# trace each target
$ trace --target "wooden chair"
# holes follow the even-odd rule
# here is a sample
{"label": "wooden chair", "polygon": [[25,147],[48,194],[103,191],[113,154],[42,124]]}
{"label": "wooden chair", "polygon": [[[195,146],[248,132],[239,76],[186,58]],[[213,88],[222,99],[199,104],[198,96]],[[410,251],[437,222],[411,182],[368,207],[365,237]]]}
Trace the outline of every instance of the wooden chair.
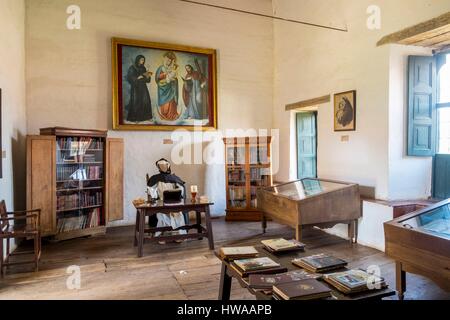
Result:
{"label": "wooden chair", "polygon": [[[11,212],[7,212],[5,202],[3,199],[0,203],[0,237],[1,241],[0,248],[0,276],[3,277],[5,269],[10,265],[29,264],[34,263],[35,267],[35,271],[38,271],[38,264],[40,259],[41,251],[40,221],[41,209]],[[30,251],[14,253],[10,253],[10,239],[22,239],[34,239],[34,250]],[[23,255],[25,254],[34,254],[34,258],[35,259],[21,262],[9,262],[11,256],[16,255]],[[7,240],[6,247],[6,254],[4,258],[4,249],[3,244],[5,238]],[[13,224],[9,223],[13,220]]]}

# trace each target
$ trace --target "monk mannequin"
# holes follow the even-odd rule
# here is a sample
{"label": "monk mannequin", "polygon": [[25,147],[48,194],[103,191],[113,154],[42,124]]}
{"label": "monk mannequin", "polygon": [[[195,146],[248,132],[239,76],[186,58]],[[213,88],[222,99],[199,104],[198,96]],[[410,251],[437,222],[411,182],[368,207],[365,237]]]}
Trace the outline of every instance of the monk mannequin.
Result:
{"label": "monk mannequin", "polygon": [[[163,200],[163,191],[168,190],[181,189],[183,197],[184,199],[186,194],[185,183],[183,180],[171,172],[171,167],[169,162],[165,159],[159,159],[156,163],[159,173],[151,177],[147,178],[147,186],[157,193],[160,200]],[[173,228],[177,228],[181,226],[186,225],[189,221],[188,213],[172,213],[169,215],[163,214],[159,214],[149,217],[149,227],[155,227],[172,226]],[[182,233],[187,231],[176,231]],[[156,234],[157,237],[160,234]]]}

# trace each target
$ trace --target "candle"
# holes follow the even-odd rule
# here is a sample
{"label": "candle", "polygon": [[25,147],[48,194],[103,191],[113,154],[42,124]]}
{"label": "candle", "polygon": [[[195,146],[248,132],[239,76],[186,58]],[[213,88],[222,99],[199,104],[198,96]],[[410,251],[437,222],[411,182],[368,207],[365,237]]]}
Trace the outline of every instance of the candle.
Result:
{"label": "candle", "polygon": [[193,193],[197,193],[198,191],[198,187],[196,185],[192,185],[191,188],[191,192]]}

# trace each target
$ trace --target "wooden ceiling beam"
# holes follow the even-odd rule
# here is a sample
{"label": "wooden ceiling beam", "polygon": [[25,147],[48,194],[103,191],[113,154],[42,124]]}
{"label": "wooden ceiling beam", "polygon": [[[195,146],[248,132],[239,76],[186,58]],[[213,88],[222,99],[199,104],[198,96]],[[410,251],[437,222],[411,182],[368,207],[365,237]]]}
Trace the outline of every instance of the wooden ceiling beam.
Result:
{"label": "wooden ceiling beam", "polygon": [[412,44],[417,43],[428,38],[436,37],[446,33],[450,31],[450,12],[448,12],[438,17],[419,24],[402,30],[398,32],[393,33],[384,37],[379,41],[378,40],[377,46],[394,43],[411,45]]}
{"label": "wooden ceiling beam", "polygon": [[327,103],[331,101],[331,97],[329,94],[324,96],[307,100],[302,101],[295,103],[287,105],[286,106],[286,111],[294,110],[296,109],[308,107],[312,106],[316,106],[320,104]]}

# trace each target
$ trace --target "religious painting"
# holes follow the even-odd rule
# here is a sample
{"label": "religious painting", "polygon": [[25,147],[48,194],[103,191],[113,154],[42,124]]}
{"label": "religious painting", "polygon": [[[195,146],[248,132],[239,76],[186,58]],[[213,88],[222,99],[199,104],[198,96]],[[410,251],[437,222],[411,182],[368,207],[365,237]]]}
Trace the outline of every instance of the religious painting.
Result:
{"label": "religious painting", "polygon": [[340,93],[334,95],[334,131],[356,131],[356,91],[351,91]]}
{"label": "religious painting", "polygon": [[112,38],[113,88],[113,129],[120,130],[173,130],[182,128],[189,130],[206,130],[217,129],[217,112],[216,51],[212,49],[206,49],[125,39]]}

